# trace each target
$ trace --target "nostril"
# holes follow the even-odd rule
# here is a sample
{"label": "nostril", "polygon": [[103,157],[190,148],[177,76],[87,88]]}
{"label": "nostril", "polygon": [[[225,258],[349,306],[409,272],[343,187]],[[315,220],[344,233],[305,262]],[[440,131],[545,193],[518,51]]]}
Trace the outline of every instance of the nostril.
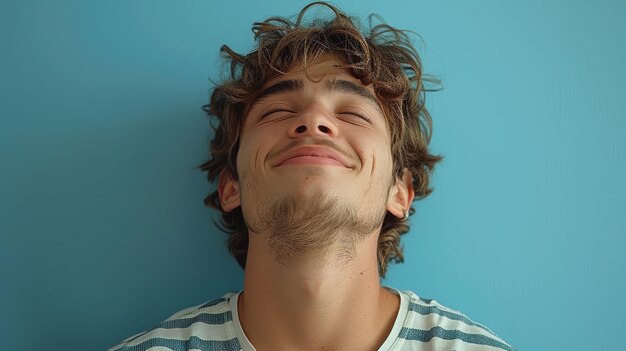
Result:
{"label": "nostril", "polygon": [[328,127],[322,125],[318,127],[321,132],[325,133],[329,133],[329,131],[330,131]]}
{"label": "nostril", "polygon": [[302,133],[306,131],[306,126],[302,125],[298,127],[297,126],[296,131],[298,133]]}

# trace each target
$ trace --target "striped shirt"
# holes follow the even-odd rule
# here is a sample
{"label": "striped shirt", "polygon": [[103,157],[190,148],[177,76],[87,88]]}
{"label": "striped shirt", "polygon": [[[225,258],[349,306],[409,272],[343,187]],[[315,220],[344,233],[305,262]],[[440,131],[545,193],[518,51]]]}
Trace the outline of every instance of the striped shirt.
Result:
{"label": "striped shirt", "polygon": [[[391,331],[378,351],[416,351],[431,350],[454,351],[498,351],[515,349],[486,327],[471,320],[460,312],[447,308],[434,300],[422,299],[411,291],[385,287],[400,296],[400,308]],[[238,318],[237,303],[240,292],[227,292],[220,298],[178,312],[149,330],[130,337],[107,351],[143,351],[188,350],[251,351],[255,350],[244,333]]]}

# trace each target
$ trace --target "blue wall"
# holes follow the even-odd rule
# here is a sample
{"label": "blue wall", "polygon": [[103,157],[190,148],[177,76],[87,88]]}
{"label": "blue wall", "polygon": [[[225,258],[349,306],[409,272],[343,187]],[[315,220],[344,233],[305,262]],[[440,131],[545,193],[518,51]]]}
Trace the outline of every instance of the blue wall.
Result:
{"label": "blue wall", "polygon": [[[294,14],[306,2],[182,1],[3,1],[0,5],[0,285],[0,348],[4,350],[101,350],[164,319],[175,311],[241,288],[243,274],[226,252],[224,238],[211,222],[216,215],[201,202],[211,187],[195,168],[207,157],[209,130],[200,106],[206,104],[210,78],[219,79],[219,46],[225,42],[241,52],[252,48],[250,24],[269,16]],[[345,11],[360,16],[376,11],[394,26],[416,30],[424,39],[422,49],[425,70],[442,78],[445,90],[427,97],[434,120],[433,150],[447,156],[434,175],[435,193],[418,205],[411,233],[405,237],[406,263],[392,268],[384,284],[412,290],[457,309],[487,325],[521,350],[620,350],[626,304],[625,254],[626,172],[625,118],[626,6],[622,1],[428,1],[352,1],[338,2]]]}

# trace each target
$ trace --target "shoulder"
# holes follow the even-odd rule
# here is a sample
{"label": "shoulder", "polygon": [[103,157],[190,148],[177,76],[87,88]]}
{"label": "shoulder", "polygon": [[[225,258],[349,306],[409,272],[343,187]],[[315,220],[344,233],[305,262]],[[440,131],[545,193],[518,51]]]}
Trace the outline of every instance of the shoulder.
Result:
{"label": "shoulder", "polygon": [[232,325],[232,314],[229,301],[237,292],[228,292],[221,297],[178,311],[165,320],[145,331],[129,337],[106,351],[137,351],[146,350],[153,347],[161,347],[165,349],[182,350],[192,349],[211,350],[240,350]]}
{"label": "shoulder", "polygon": [[435,300],[422,298],[410,290],[401,291],[408,296],[407,316],[399,337],[409,344],[414,343],[423,345],[425,343],[433,346],[454,348],[458,350],[516,350],[486,326],[475,321],[459,311],[445,306]]}

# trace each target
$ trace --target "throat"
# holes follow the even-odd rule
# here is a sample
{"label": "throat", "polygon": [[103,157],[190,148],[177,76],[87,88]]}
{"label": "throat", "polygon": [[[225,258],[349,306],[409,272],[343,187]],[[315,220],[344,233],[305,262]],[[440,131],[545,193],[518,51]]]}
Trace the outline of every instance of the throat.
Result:
{"label": "throat", "polygon": [[268,300],[260,301],[259,296],[248,290],[244,290],[238,300],[239,319],[246,336],[257,350],[294,349],[302,350],[339,349],[378,349],[388,337],[393,327],[400,305],[400,296],[380,286],[376,288],[366,288],[355,293],[348,293],[344,291],[326,291],[327,295],[309,292],[299,296],[291,290],[285,290],[284,295],[275,295]]}

